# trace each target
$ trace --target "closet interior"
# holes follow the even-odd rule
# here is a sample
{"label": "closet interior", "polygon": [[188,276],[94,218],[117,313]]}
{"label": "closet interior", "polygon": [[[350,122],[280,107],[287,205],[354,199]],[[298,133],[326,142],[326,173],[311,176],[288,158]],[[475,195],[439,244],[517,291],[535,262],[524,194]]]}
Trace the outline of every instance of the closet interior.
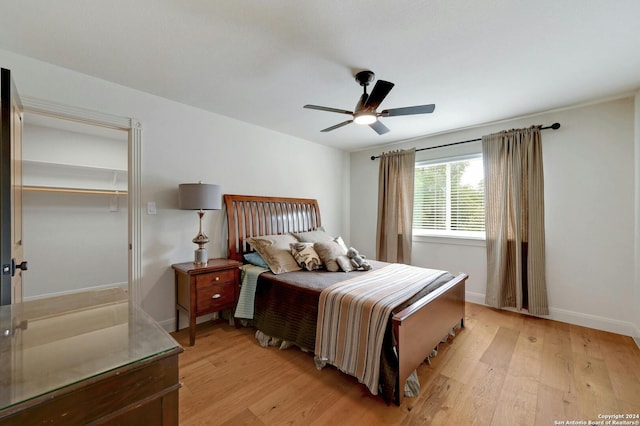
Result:
{"label": "closet interior", "polygon": [[128,197],[127,188],[128,132],[42,115],[25,113],[23,136],[23,240],[25,256],[29,263],[29,273],[24,275],[24,300],[77,292],[82,290],[118,286],[128,290]]}

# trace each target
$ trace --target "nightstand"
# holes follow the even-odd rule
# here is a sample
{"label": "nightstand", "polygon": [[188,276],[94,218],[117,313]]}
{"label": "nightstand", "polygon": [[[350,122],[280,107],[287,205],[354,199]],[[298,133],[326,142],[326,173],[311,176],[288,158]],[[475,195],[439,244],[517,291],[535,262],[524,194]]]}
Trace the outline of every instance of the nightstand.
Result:
{"label": "nightstand", "polygon": [[240,270],[241,262],[228,259],[209,259],[206,266],[196,266],[192,261],[171,265],[175,272],[176,300],[176,331],[179,330],[179,315],[181,310],[188,314],[189,320],[189,343],[192,347],[195,342],[196,320],[199,316],[216,312],[235,309],[239,295],[240,283]]}

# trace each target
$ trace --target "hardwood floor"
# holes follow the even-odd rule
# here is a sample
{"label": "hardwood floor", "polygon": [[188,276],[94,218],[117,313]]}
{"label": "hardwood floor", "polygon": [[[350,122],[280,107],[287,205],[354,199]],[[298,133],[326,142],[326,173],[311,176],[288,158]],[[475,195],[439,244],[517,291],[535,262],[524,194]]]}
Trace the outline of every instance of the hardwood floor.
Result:
{"label": "hardwood floor", "polygon": [[598,415],[622,414],[640,415],[640,350],[630,337],[623,336],[467,303],[465,326],[456,336],[440,346],[438,354],[429,365],[422,365],[418,371],[422,389],[418,398],[406,398],[400,407],[385,404],[381,398],[373,396],[354,379],[330,367],[316,371],[312,355],[294,348],[283,350],[260,347],[254,338],[252,328],[235,329],[224,322],[207,323],[198,326],[196,346],[188,347],[188,330],[172,334],[186,349],[180,356],[180,425],[263,425],[278,424],[331,425],[388,424],[413,425],[554,425],[560,422],[599,420]]}

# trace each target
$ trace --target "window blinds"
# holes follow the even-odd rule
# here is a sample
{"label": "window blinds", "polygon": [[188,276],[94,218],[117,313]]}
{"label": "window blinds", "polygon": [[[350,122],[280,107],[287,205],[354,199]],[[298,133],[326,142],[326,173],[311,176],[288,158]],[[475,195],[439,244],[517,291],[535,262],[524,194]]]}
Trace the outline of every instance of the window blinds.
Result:
{"label": "window blinds", "polygon": [[470,232],[484,232],[484,180],[481,157],[476,157],[433,163],[416,163],[415,177],[413,229],[424,230],[462,232],[466,234]]}

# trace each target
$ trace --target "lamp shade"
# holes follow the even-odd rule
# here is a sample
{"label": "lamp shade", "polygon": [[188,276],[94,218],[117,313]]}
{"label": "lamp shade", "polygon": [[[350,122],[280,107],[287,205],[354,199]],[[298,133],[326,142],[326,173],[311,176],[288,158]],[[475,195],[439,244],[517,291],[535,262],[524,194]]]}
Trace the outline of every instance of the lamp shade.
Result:
{"label": "lamp shade", "polygon": [[179,209],[190,210],[217,210],[221,209],[221,189],[220,185],[199,183],[186,183],[184,184],[179,184]]}

